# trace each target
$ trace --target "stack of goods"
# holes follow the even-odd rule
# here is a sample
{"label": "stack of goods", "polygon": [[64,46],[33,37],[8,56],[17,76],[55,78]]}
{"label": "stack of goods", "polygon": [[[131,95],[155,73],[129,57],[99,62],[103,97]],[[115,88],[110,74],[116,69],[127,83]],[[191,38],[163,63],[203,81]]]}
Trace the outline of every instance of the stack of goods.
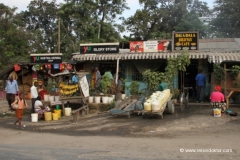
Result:
{"label": "stack of goods", "polygon": [[158,91],[152,94],[149,99],[146,100],[144,104],[144,110],[151,111],[151,110],[153,111],[160,110],[164,109],[164,104],[166,103],[170,96],[170,91],[171,90],[167,89],[163,91]]}
{"label": "stack of goods", "polygon": [[26,85],[21,85],[17,86],[19,87],[19,92],[23,93],[25,98],[27,99],[31,99],[30,93],[30,89],[31,87],[30,86],[25,84]]}
{"label": "stack of goods", "polygon": [[73,95],[78,89],[78,84],[72,84],[68,85],[63,82],[61,82],[59,86],[61,95],[68,96]]}

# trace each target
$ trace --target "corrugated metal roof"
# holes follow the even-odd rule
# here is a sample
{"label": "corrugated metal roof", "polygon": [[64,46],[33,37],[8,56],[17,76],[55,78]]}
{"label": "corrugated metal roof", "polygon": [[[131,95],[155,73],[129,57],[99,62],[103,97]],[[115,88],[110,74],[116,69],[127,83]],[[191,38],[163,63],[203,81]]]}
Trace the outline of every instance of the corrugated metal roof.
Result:
{"label": "corrugated metal roof", "polygon": [[[143,59],[160,59],[175,58],[181,54],[181,53],[168,52],[166,53],[128,53],[110,54],[84,54],[74,55],[73,58],[74,59],[79,61],[86,60],[100,61],[107,60],[118,60],[116,59],[125,60]],[[208,53],[190,53],[190,58],[193,59],[207,59],[208,55]]]}
{"label": "corrugated metal roof", "polygon": [[[146,59],[162,59],[175,58],[181,54],[182,53],[168,52],[166,53],[129,53],[109,54],[82,54],[74,55],[73,58],[74,60],[83,61],[88,60],[97,61],[112,60],[116,60],[118,59],[123,60],[127,60]],[[189,53],[190,59],[208,59],[209,63],[220,63],[226,61],[240,61],[240,52],[195,52],[193,53]]]}

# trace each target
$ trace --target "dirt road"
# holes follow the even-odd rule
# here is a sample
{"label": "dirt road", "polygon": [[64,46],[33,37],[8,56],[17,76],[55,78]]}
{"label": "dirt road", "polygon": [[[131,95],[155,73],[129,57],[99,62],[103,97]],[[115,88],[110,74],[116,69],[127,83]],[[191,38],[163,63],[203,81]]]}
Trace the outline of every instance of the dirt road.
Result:
{"label": "dirt road", "polygon": [[[195,159],[209,159],[213,160],[222,159],[240,159],[240,142],[239,144],[240,122],[238,117],[231,117],[227,115],[217,118],[210,115],[211,109],[202,105],[199,108],[193,107],[183,113],[179,112],[173,115],[165,114],[163,120],[154,117],[150,117],[143,119],[139,116],[132,116],[131,120],[123,116],[114,118],[107,114],[99,115],[91,115],[81,118],[78,124],[72,123],[72,117],[64,117],[58,121],[31,123],[29,116],[23,118],[27,127],[24,131],[13,128],[12,122],[14,118],[5,117],[0,119],[0,159],[45,159],[49,160],[62,159],[138,159]],[[231,108],[240,113],[240,108]]]}

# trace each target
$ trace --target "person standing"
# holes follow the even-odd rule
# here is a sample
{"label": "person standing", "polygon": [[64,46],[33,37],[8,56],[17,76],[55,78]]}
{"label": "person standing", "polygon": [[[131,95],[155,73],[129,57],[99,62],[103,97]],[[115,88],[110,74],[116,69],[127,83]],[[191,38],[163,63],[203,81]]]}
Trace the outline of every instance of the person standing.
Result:
{"label": "person standing", "polygon": [[34,105],[36,100],[38,96],[37,86],[37,82],[34,82],[34,84],[31,88],[30,90],[32,102],[32,113],[35,113],[34,109]]}
{"label": "person standing", "polygon": [[100,83],[101,77],[100,71],[99,71],[98,67],[95,67],[95,69],[92,75],[92,80],[91,78],[92,82],[92,85],[94,89],[98,92],[99,92]]}
{"label": "person standing", "polygon": [[9,81],[8,79],[5,89],[6,93],[7,91],[6,98],[8,102],[9,108],[10,111],[14,111],[11,105],[15,100],[15,95],[17,95],[19,91],[17,81],[12,79],[14,78],[11,76],[9,76]]}
{"label": "person standing", "polygon": [[199,69],[199,73],[197,75],[195,79],[196,81],[196,87],[197,93],[196,100],[197,104],[199,102],[203,103],[204,93],[204,91],[206,83],[206,77],[202,72],[204,71],[201,69]]}
{"label": "person standing", "polygon": [[27,108],[28,107],[26,102],[23,98],[23,93],[20,93],[19,96],[19,98],[12,103],[11,106],[14,106],[16,104],[19,106],[17,107],[19,108],[15,109],[16,113],[16,117],[17,119],[15,123],[14,121],[14,125],[15,127],[17,123],[19,123],[19,127],[20,129],[24,129],[21,124],[22,119],[23,115],[23,109]]}

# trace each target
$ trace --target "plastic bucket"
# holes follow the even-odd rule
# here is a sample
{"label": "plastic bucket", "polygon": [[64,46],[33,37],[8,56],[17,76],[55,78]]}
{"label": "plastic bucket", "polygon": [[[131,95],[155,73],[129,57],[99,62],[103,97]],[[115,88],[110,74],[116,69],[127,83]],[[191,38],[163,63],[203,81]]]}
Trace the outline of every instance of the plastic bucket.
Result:
{"label": "plastic bucket", "polygon": [[102,97],[102,101],[104,104],[108,104],[109,102],[109,97]]}
{"label": "plastic bucket", "polygon": [[49,101],[52,102],[54,101],[54,96],[49,96]]}
{"label": "plastic bucket", "polygon": [[93,103],[93,97],[91,95],[89,98],[89,103]]}
{"label": "plastic bucket", "polygon": [[58,113],[52,113],[53,120],[58,120]]}
{"label": "plastic bucket", "polygon": [[100,103],[100,98],[102,97],[94,97],[95,104],[96,103]]}
{"label": "plastic bucket", "polygon": [[52,113],[50,112],[46,112],[44,113],[45,121],[51,121],[52,119]]}
{"label": "plastic bucket", "polygon": [[213,113],[214,117],[221,117],[221,109],[217,108],[213,108]]}
{"label": "plastic bucket", "polygon": [[32,113],[31,116],[31,122],[38,122],[38,114],[36,113]]}
{"label": "plastic bucket", "polygon": [[61,109],[57,110],[54,110],[54,113],[58,113],[58,118],[62,117],[61,116]]}
{"label": "plastic bucket", "polygon": [[44,101],[49,101],[49,95],[44,95]]}
{"label": "plastic bucket", "polygon": [[71,116],[71,108],[65,108],[65,116]]}
{"label": "plastic bucket", "polygon": [[60,96],[55,96],[55,101],[59,101],[60,100]]}

